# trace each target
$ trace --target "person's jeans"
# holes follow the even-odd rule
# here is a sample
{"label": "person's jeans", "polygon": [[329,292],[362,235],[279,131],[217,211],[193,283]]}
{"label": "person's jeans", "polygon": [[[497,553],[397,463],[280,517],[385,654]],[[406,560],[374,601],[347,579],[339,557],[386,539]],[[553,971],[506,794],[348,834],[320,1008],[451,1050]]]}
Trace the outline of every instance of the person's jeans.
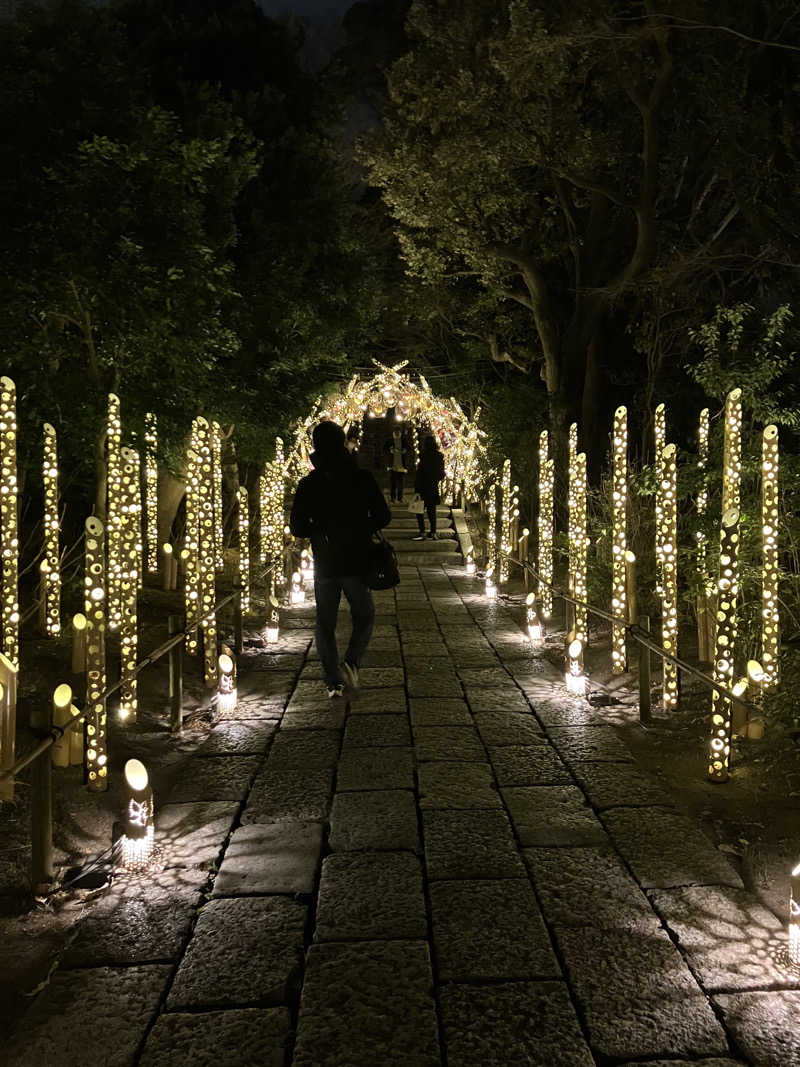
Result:
{"label": "person's jeans", "polygon": [[[437,506],[435,503],[426,501],[425,506],[429,521],[431,534],[436,534],[437,530]],[[422,514],[416,514],[420,534],[424,534],[425,530],[424,518]]]}
{"label": "person's jeans", "polygon": [[317,650],[322,664],[325,683],[330,689],[342,683],[335,632],[337,617],[342,591],[349,603],[352,621],[352,632],[344,660],[357,667],[360,665],[373,631],[375,611],[371,590],[360,575],[337,577],[315,577],[316,621],[316,638]]}
{"label": "person's jeans", "polygon": [[392,500],[402,501],[403,493],[403,472],[390,470],[390,496]]}

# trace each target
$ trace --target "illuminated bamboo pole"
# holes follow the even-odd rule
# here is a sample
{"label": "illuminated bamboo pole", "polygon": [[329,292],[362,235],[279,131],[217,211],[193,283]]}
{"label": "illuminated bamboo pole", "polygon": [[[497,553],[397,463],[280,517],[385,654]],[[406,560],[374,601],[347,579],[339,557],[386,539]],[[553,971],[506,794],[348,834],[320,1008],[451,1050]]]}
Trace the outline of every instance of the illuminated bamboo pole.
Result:
{"label": "illuminated bamboo pole", "polygon": [[[715,682],[731,690],[734,676],[737,623],[739,521],[738,509],[732,508],[723,514],[720,535],[720,551],[719,574],[717,585],[717,627],[715,647],[713,677]],[[732,700],[713,690],[712,697],[712,731],[709,749],[708,776],[712,781],[725,782],[729,776],[732,723]]]}
{"label": "illuminated bamboo pole", "polygon": [[[587,602],[588,589],[587,578],[588,553],[587,510],[587,489],[586,456],[582,451],[575,456],[575,506],[570,518],[570,535],[574,545],[573,594],[576,600]],[[585,648],[588,638],[588,613],[586,607],[579,604],[575,606],[575,635]]]}
{"label": "illuminated bamboo pole", "polygon": [[[627,501],[627,411],[623,405],[615,411],[613,431],[613,468],[612,491],[613,527],[612,544],[612,613],[623,620],[626,616],[626,579],[625,556],[627,545],[626,505]],[[622,673],[626,668],[626,636],[624,623],[615,621],[612,625],[612,669],[614,674]]]}
{"label": "illuminated bamboo pole", "polygon": [[44,594],[45,598],[44,610],[45,632],[51,636],[57,636],[61,633],[60,614],[60,599],[61,589],[60,570],[58,465],[56,430],[48,423],[43,426],[44,445],[43,453],[44,511],[44,561],[47,565]]}
{"label": "illuminated bamboo pole", "polygon": [[286,583],[287,577],[283,562],[285,516],[284,509],[285,472],[284,444],[281,437],[277,435],[275,444],[276,448],[275,467],[273,479],[272,498],[273,513],[272,524],[274,542],[273,547],[273,556],[276,566],[276,580],[280,586]]}
{"label": "illuminated bamboo pole", "polygon": [[199,421],[199,473],[200,489],[198,519],[198,532],[199,606],[203,636],[204,662],[204,676],[206,687],[216,686],[218,671],[215,576],[216,570],[216,546],[214,500],[214,477],[215,473],[213,431],[204,419]]}
{"label": "illuminated bamboo pole", "polygon": [[2,527],[0,538],[0,548],[2,552],[2,595],[3,653],[15,669],[19,670],[19,626],[18,571],[19,543],[18,516],[16,385],[10,378],[3,376],[0,380],[0,523]]}
{"label": "illuminated bamboo pole", "polygon": [[568,591],[574,591],[574,578],[576,567],[576,552],[574,540],[575,528],[576,482],[577,471],[576,466],[578,447],[578,427],[576,422],[569,425],[568,442]]}
{"label": "illuminated bamboo pole", "polygon": [[265,565],[269,555],[270,546],[269,537],[269,516],[268,463],[259,479],[259,562]]}
{"label": "illuminated bamboo pole", "polygon": [[488,516],[487,539],[487,570],[493,574],[497,571],[497,485],[493,482],[488,487]]}
{"label": "illuminated bamboo pole", "polygon": [[[184,548],[181,554],[184,571],[184,591],[186,626],[190,626],[198,615],[200,601],[199,540],[200,484],[199,433],[197,426],[199,419],[194,419],[192,437],[192,446],[187,453],[186,486],[186,510]],[[196,626],[192,625],[187,631],[185,650],[189,655],[197,655],[199,646]]]}
{"label": "illuminated bamboo pole", "polygon": [[779,564],[778,559],[778,493],[779,449],[778,428],[774,425],[769,425],[763,430],[762,445],[762,594],[761,661],[763,669],[763,684],[766,689],[774,688],[779,683],[779,645],[780,639],[778,589]]}
{"label": "illuminated bamboo pole", "polygon": [[249,610],[250,602],[250,563],[249,540],[249,513],[248,492],[245,486],[240,486],[237,493],[238,503],[239,558],[239,578],[241,589],[241,610],[244,614]]}
{"label": "illuminated bamboo pole", "polygon": [[[668,444],[661,451],[661,527],[660,534],[662,577],[662,647],[675,657],[678,653],[677,524],[677,467],[676,462],[677,450],[675,444]],[[663,705],[666,710],[677,706],[679,691],[679,678],[677,666],[668,660],[663,660]]]}
{"label": "illuminated bamboo pole", "polygon": [[711,629],[709,617],[710,597],[707,557],[707,539],[702,525],[707,512],[708,496],[706,481],[709,453],[709,409],[705,408],[700,412],[698,430],[698,448],[697,469],[700,483],[695,500],[698,523],[698,527],[695,533],[696,549],[696,565],[698,590],[696,598],[697,627],[698,635],[698,657],[703,662],[708,662],[712,659],[710,636]]}
{"label": "illuminated bamboo pole", "polygon": [[141,502],[139,456],[135,451],[123,447],[120,452],[121,502],[122,521],[120,549],[120,590],[122,614],[120,632],[121,687],[120,692],[120,719],[136,722],[138,701],[136,672],[138,648],[138,622],[137,599],[142,555],[141,534]]}
{"label": "illuminated bamboo pole", "polygon": [[89,517],[85,524],[85,568],[84,613],[86,620],[86,749],[85,753],[87,784],[91,791],[104,791],[107,787],[107,723],[105,693],[106,683],[105,647],[106,611],[106,581],[104,530],[103,524],[95,517]]}
{"label": "illuminated bamboo pole", "polygon": [[121,429],[120,400],[116,394],[110,393],[108,399],[106,446],[107,456],[107,480],[106,543],[107,559],[106,563],[107,585],[107,623],[109,630],[116,630],[120,627],[122,618],[121,595],[121,529],[122,525],[120,456],[121,442]]}
{"label": "illuminated bamboo pole", "polygon": [[731,390],[726,399],[724,434],[723,479],[722,498],[722,515],[734,508],[740,510],[741,460],[741,426],[742,422],[741,389]]}
{"label": "illuminated bamboo pole", "polygon": [[159,565],[158,522],[158,473],[157,450],[157,416],[149,411],[145,416],[145,500],[147,567],[148,572],[157,573]]}
{"label": "illuminated bamboo pole", "polygon": [[664,472],[663,451],[666,444],[666,429],[665,406],[662,402],[656,408],[654,414],[654,463],[656,478],[655,511],[655,552],[656,574],[656,594],[663,595],[663,561],[664,545],[662,537],[664,526],[663,522],[664,492],[663,488]]}
{"label": "illuminated bamboo pole", "polygon": [[542,618],[549,619],[552,615],[553,605],[551,584],[553,576],[553,519],[554,497],[554,462],[549,457],[549,432],[545,430],[540,433],[539,442],[539,476],[538,547],[538,572],[541,579],[538,590]]}
{"label": "illuminated bamboo pole", "polygon": [[500,542],[499,573],[499,580],[501,584],[508,582],[509,572],[509,557],[512,551],[511,528],[512,523],[511,484],[511,469],[510,460],[506,459],[503,464],[501,482]]}
{"label": "illuminated bamboo pole", "polygon": [[224,561],[223,551],[224,547],[224,521],[222,499],[222,428],[215,420],[211,425],[213,468],[212,466],[213,489],[214,536],[215,552],[215,567],[218,572],[223,569]]}

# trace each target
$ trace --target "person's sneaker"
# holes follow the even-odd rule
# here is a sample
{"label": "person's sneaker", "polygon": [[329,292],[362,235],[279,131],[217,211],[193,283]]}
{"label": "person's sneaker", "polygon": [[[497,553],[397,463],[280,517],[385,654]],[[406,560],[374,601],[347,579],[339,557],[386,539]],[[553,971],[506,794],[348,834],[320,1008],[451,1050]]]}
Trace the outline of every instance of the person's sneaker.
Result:
{"label": "person's sneaker", "polygon": [[353,689],[358,689],[359,685],[359,671],[358,667],[347,661],[342,662],[342,668],[347,684]]}
{"label": "person's sneaker", "polygon": [[341,683],[333,687],[329,687],[327,691],[329,699],[339,698],[343,698],[345,690],[344,685]]}
{"label": "person's sneaker", "polygon": [[437,534],[432,532],[427,534],[427,538],[433,540],[437,540]]}
{"label": "person's sneaker", "polygon": [[428,535],[424,534],[419,534],[411,538],[414,541],[422,541],[426,539]]}

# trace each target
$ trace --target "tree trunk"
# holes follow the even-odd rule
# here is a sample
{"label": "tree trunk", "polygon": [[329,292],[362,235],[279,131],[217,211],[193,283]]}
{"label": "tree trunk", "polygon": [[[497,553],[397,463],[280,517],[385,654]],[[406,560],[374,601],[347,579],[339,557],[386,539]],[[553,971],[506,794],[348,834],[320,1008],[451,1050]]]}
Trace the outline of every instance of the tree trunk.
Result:
{"label": "tree trunk", "polygon": [[106,502],[107,494],[107,465],[105,452],[106,436],[106,429],[105,424],[101,433],[96,437],[94,445],[95,465],[95,490],[94,515],[105,524],[107,516]]}
{"label": "tree trunk", "polygon": [[158,479],[158,539],[159,547],[171,538],[173,524],[185,492],[185,482],[174,477],[167,469],[160,468]]}

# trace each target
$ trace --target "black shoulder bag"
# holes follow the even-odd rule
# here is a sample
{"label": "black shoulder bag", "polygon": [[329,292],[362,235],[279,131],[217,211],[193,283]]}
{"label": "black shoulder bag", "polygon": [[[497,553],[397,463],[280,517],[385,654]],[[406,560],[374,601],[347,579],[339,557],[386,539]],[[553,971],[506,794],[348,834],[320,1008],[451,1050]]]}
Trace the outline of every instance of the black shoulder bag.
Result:
{"label": "black shoulder bag", "polygon": [[377,590],[392,588],[399,584],[400,580],[397,558],[393,546],[377,531],[370,540],[365,580],[370,589]]}

